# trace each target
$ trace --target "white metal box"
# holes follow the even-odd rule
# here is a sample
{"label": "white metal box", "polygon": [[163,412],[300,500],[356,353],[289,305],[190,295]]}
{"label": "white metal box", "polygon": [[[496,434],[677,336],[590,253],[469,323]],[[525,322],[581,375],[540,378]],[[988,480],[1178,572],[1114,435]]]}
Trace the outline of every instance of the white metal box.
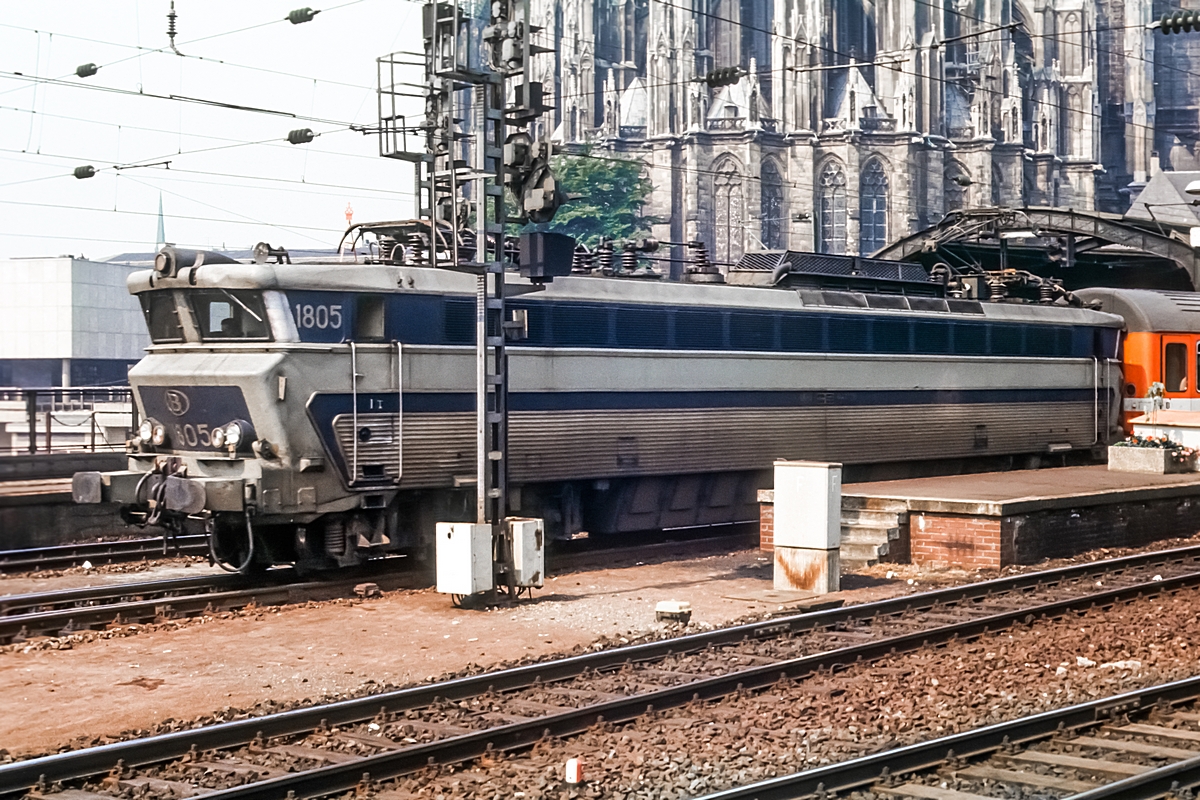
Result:
{"label": "white metal box", "polygon": [[544,580],[544,520],[535,518],[508,518],[508,528],[511,539],[514,567],[514,582],[516,586],[542,588]]}
{"label": "white metal box", "polygon": [[492,530],[490,525],[470,523],[443,523],[436,524],[436,575],[438,592],[459,595],[470,595],[492,590],[493,584]]}
{"label": "white metal box", "polygon": [[841,464],[803,461],[776,461],[774,465],[774,543],[776,547],[804,548],[818,550],[832,550],[840,547],[841,519]]}

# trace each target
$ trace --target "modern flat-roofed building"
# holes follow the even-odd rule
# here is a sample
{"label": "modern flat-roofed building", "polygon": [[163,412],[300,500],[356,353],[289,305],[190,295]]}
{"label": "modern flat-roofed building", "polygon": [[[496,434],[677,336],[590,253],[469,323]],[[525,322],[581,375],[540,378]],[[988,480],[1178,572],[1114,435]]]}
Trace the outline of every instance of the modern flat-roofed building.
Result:
{"label": "modern flat-roofed building", "polygon": [[69,256],[0,259],[0,387],[27,387],[126,385],[127,369],[140,359],[149,341],[139,303],[126,289],[126,278],[131,272],[145,267],[113,262],[100,262]]}

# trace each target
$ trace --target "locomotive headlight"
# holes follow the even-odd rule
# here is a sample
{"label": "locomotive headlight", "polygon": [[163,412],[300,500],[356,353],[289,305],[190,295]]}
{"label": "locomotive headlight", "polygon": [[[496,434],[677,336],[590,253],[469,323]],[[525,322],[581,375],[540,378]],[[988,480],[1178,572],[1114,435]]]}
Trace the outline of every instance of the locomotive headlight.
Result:
{"label": "locomotive headlight", "polygon": [[213,447],[219,449],[223,448],[226,443],[226,432],[224,427],[218,427],[211,432],[211,442]]}
{"label": "locomotive headlight", "polygon": [[141,421],[138,431],[138,437],[142,444],[151,444],[153,436],[155,420],[148,418]]}
{"label": "locomotive headlight", "polygon": [[230,447],[236,449],[240,444],[242,440],[242,429],[238,422],[234,421],[222,428],[225,443]]}
{"label": "locomotive headlight", "polygon": [[151,441],[155,446],[161,446],[165,444],[167,437],[167,433],[165,425],[159,422],[153,421]]}

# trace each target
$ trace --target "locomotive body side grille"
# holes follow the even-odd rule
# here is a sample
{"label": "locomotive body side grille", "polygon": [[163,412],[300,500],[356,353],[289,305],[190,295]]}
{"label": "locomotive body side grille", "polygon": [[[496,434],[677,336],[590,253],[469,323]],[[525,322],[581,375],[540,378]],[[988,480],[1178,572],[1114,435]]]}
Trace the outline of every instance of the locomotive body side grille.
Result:
{"label": "locomotive body side grille", "polygon": [[349,477],[352,483],[397,483],[400,475],[400,456],[397,438],[400,430],[399,415],[395,413],[361,413],[357,414],[357,431],[353,414],[340,414],[333,419],[333,428],[337,443],[346,464],[351,464],[357,435],[357,474]]}

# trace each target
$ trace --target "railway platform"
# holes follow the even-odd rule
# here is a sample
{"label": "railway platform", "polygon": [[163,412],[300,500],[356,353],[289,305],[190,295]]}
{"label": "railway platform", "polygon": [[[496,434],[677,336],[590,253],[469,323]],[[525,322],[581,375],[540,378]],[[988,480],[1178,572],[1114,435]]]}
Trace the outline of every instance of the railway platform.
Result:
{"label": "railway platform", "polygon": [[[1200,529],[1200,473],[1164,475],[1110,472],[1105,465],[998,472],[845,484],[843,488],[842,523],[842,562],[853,564],[885,560],[933,566],[942,565],[989,569],[1075,555],[1096,548],[1141,546],[1165,538],[1190,536]],[[773,494],[769,491],[760,492],[760,546],[772,549]]]}
{"label": "railway platform", "polygon": [[102,453],[65,453],[0,457],[0,551],[56,546],[102,537],[128,536],[130,532],[120,519],[116,506],[107,504],[90,506],[73,504],[71,493],[71,476],[75,471],[94,469],[105,470],[122,468],[125,461],[124,454]]}

